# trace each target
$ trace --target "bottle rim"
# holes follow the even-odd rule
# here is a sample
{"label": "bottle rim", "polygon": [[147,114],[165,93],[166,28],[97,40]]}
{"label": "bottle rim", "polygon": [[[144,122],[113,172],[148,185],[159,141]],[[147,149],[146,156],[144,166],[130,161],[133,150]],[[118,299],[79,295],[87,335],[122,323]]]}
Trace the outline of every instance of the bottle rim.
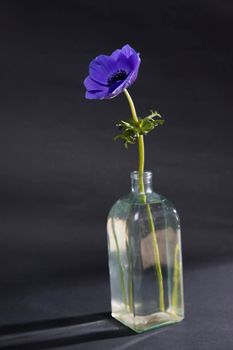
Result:
{"label": "bottle rim", "polygon": [[[132,171],[130,174],[131,179],[136,180],[137,180],[140,178],[140,174],[139,171]],[[146,171],[144,172],[143,173],[143,177],[146,181],[146,179],[151,179],[152,177],[152,172],[150,171]]]}

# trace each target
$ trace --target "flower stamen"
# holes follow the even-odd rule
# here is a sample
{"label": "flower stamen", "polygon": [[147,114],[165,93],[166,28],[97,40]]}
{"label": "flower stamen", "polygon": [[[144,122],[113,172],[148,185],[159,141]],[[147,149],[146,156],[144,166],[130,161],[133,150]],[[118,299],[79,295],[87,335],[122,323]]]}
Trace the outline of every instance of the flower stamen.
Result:
{"label": "flower stamen", "polygon": [[109,77],[107,81],[108,85],[111,85],[117,82],[117,81],[124,80],[127,78],[128,74],[125,70],[117,70],[116,72],[112,74],[113,75]]}

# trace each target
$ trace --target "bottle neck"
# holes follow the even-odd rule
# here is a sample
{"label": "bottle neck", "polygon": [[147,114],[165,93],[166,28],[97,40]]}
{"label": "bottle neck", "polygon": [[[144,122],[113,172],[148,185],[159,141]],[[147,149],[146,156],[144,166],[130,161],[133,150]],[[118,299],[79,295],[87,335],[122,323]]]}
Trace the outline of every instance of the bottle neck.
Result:
{"label": "bottle neck", "polygon": [[[138,194],[147,193],[151,193],[153,192],[152,183],[152,172],[147,171],[140,175],[138,171],[134,171],[130,173],[131,179],[131,191],[134,193]],[[143,184],[143,190],[142,187],[142,182]]]}

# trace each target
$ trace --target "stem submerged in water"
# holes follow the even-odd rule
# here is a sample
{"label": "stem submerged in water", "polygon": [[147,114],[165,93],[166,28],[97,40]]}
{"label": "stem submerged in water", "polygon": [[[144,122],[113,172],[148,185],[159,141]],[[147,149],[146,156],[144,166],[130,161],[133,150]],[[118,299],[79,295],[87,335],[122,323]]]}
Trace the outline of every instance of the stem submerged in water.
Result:
{"label": "stem submerged in water", "polygon": [[124,304],[127,305],[126,289],[125,282],[124,270],[121,262],[120,251],[120,250],[116,234],[115,229],[114,223],[112,219],[111,218],[112,230],[116,246],[116,250],[117,258],[119,266],[120,280],[122,292],[123,300]]}
{"label": "stem submerged in water", "polygon": [[180,266],[179,262],[180,248],[178,243],[176,243],[176,245],[174,255],[174,269],[173,282],[172,301],[172,305],[173,309],[175,312],[177,311],[178,303],[179,281],[180,283]]}
{"label": "stem submerged in water", "polygon": [[[138,139],[139,161],[139,189],[142,196],[143,201],[146,205],[146,207],[148,218],[150,231],[152,235],[152,244],[153,244],[155,264],[157,277],[159,288],[159,297],[160,311],[165,311],[164,302],[164,294],[163,279],[161,266],[160,259],[158,243],[154,225],[153,217],[151,211],[150,205],[146,204],[147,200],[145,192],[143,177],[145,161],[144,139],[143,135],[138,135]],[[128,100],[132,115],[132,117],[136,125],[139,126],[139,121],[134,104],[130,95],[125,88],[124,92],[127,99]]]}

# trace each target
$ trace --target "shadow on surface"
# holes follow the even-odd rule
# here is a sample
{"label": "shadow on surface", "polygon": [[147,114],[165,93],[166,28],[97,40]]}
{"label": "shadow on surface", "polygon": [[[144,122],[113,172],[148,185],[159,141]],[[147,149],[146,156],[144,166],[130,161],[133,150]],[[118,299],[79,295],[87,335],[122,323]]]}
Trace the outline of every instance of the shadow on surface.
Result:
{"label": "shadow on surface", "polygon": [[58,347],[64,345],[69,345],[102,339],[126,336],[135,334],[134,332],[112,318],[110,313],[100,313],[98,314],[86,315],[75,317],[62,319],[48,320],[22,324],[5,326],[0,328],[0,349],[28,350],[41,349],[53,347]]}

